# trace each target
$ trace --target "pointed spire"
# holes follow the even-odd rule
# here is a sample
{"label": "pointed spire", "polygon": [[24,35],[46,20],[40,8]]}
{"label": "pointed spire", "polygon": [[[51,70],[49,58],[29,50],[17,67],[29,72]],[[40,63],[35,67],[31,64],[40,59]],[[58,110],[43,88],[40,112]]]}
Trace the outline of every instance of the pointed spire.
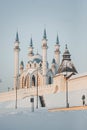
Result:
{"label": "pointed spire", "polygon": [[71,56],[67,46],[67,43],[65,46],[65,52],[63,54],[63,60],[71,60],[70,57]]}
{"label": "pointed spire", "polygon": [[37,56],[38,54],[38,48],[37,50]]}
{"label": "pointed spire", "polygon": [[30,47],[33,47],[33,43],[32,38],[31,36],[30,43]]}
{"label": "pointed spire", "polygon": [[47,39],[46,30],[45,28],[44,31],[43,39]]}
{"label": "pointed spire", "polygon": [[16,40],[14,41],[19,42],[19,39],[18,32],[17,30],[16,36]]}
{"label": "pointed spire", "polygon": [[66,51],[68,48],[67,47],[67,43],[65,46]]}
{"label": "pointed spire", "polygon": [[57,35],[56,44],[60,44],[59,43],[58,33]]}

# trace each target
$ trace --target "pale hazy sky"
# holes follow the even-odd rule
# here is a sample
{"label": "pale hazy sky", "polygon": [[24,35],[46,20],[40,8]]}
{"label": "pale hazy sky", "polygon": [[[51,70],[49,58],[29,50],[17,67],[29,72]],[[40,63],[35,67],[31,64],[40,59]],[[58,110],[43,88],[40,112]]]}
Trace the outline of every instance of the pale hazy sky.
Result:
{"label": "pale hazy sky", "polygon": [[65,44],[68,44],[68,48],[71,54],[71,57],[73,62],[77,69],[79,73],[87,72],[87,57],[86,59],[87,51],[87,0],[0,0],[0,78],[2,79],[2,83],[0,83],[0,91],[8,88],[8,87],[12,88],[13,86],[14,63],[14,51],[13,51],[16,32],[18,28],[20,43],[20,49],[21,47],[20,56],[20,61],[24,59],[25,66],[28,60],[27,53],[28,55],[28,48],[30,41],[31,35],[32,33],[33,42],[35,49],[35,53],[38,50],[41,54],[41,42],[43,34],[44,26],[45,25],[46,26],[48,41],[48,47],[49,45],[48,54],[48,60],[50,64],[53,57],[54,51],[54,47],[56,40],[56,36],[58,32],[59,37],[61,54],[61,58],[65,48]]}

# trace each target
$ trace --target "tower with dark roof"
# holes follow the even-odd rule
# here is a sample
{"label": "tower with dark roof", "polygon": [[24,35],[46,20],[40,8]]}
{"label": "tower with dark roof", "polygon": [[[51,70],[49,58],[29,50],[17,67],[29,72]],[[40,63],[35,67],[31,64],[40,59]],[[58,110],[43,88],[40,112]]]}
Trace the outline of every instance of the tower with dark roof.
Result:
{"label": "tower with dark roof", "polygon": [[46,85],[47,83],[47,48],[48,50],[47,41],[46,29],[44,29],[44,33],[42,41],[42,54],[43,68],[43,85]]}
{"label": "tower with dark roof", "polygon": [[77,72],[77,71],[74,65],[71,60],[71,56],[69,51],[67,47],[67,43],[65,47],[65,52],[63,53],[63,57],[60,67],[59,65],[58,73],[71,72],[74,74],[78,73]]}
{"label": "tower with dark roof", "polygon": [[56,65],[56,66],[57,71],[60,64],[60,48],[58,34],[57,37],[56,41],[54,54]]}
{"label": "tower with dark roof", "polygon": [[20,51],[19,42],[20,44],[19,40],[18,31],[16,34],[16,37],[14,45],[14,88],[18,87],[17,86],[17,79],[19,75],[19,53]]}

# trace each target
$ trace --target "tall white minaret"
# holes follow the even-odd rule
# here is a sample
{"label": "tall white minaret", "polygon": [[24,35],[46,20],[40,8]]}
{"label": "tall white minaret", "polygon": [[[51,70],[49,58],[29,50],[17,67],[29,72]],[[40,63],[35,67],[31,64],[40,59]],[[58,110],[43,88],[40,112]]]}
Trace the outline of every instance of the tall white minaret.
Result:
{"label": "tall white minaret", "polygon": [[19,75],[19,53],[20,49],[19,46],[19,42],[18,31],[16,34],[16,37],[14,45],[14,89],[19,86],[17,86],[18,80],[17,82]]}
{"label": "tall white minaret", "polygon": [[58,71],[58,68],[60,64],[60,48],[58,36],[57,34],[57,38],[55,46],[54,56],[56,64],[56,68]]}
{"label": "tall white minaret", "polygon": [[42,53],[43,67],[43,85],[46,85],[47,83],[47,48],[48,50],[47,42],[46,29],[44,29],[44,33],[42,41]]}

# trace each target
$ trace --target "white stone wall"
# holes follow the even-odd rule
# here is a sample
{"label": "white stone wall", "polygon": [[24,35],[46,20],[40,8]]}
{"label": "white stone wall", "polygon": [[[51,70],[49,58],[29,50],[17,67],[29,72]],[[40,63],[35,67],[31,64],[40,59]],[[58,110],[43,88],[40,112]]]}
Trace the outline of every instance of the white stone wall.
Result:
{"label": "white stone wall", "polygon": [[[34,87],[30,88],[21,89],[17,90],[17,96],[18,100],[22,99],[26,97],[28,97],[32,95],[36,96],[37,94],[37,87],[32,86]],[[45,86],[41,87],[43,86],[39,87],[38,88],[38,95],[42,95],[47,94],[56,93],[57,90],[58,92],[58,87],[54,85],[49,85]],[[11,101],[15,100],[16,98],[16,90],[14,90],[12,91],[0,93],[0,102]]]}

